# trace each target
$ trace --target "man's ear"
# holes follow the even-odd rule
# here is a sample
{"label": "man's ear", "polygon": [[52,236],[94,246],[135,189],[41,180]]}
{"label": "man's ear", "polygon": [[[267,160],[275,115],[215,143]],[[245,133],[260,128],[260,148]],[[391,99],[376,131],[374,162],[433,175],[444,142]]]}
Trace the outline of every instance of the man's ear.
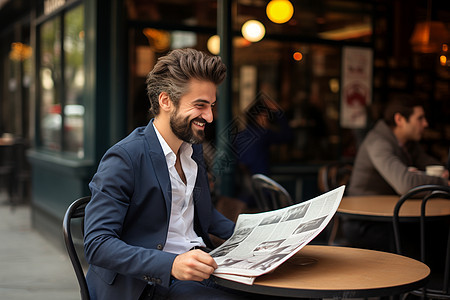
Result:
{"label": "man's ear", "polygon": [[158,97],[160,109],[164,111],[170,111],[171,108],[173,104],[167,92],[161,92]]}
{"label": "man's ear", "polygon": [[394,116],[394,121],[397,127],[398,126],[402,126],[406,120],[404,116],[399,113],[395,113]]}

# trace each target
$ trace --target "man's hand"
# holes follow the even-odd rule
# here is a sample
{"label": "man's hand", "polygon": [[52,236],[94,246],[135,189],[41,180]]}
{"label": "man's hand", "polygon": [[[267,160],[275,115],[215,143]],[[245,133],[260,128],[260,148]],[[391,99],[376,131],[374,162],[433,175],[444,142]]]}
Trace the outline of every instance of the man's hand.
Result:
{"label": "man's hand", "polygon": [[212,257],[207,253],[201,250],[192,250],[177,256],[174,261],[172,267],[171,275],[180,280],[190,280],[201,281],[210,277],[210,276],[218,266]]}

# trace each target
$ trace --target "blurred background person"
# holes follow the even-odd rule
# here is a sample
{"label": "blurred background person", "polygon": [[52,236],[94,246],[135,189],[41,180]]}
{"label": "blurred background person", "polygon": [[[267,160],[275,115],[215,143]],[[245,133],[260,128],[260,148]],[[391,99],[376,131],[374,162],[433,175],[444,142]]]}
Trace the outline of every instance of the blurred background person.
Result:
{"label": "blurred background person", "polygon": [[[406,95],[389,102],[384,112],[384,119],[378,121],[365,138],[358,151],[355,161],[347,193],[352,196],[359,195],[402,195],[412,188],[420,185],[431,184],[448,185],[448,170],[443,170],[439,176],[431,176],[426,174],[425,169],[427,165],[441,165],[438,160],[426,154],[419,143],[428,124],[423,104],[415,98]],[[351,246],[388,251],[393,251],[392,237],[392,223],[376,222],[361,220],[343,219],[341,223],[344,238]],[[417,238],[413,236],[406,239],[411,241]],[[410,223],[405,226],[415,226],[419,224]],[[414,250],[412,245],[409,250]]]}
{"label": "blurred background person", "polygon": [[383,120],[379,120],[371,131],[366,136],[357,153],[348,190],[348,195],[382,195],[403,194],[415,186],[426,184],[433,184],[448,185],[448,170],[444,170],[439,177],[427,175],[424,168],[429,165],[442,165],[439,161],[425,152],[419,143],[428,124],[422,103],[410,96],[404,96],[389,103],[386,108]]}
{"label": "blurred background person", "polygon": [[241,131],[237,133],[236,138],[233,145],[237,155],[238,174],[237,178],[238,198],[245,202],[250,207],[254,206],[254,200],[251,193],[250,180],[251,176],[255,174],[262,174],[270,177],[270,151],[271,145],[277,144],[288,143],[293,137],[292,131],[285,114],[280,107],[273,101],[263,96],[262,99],[254,102],[247,111],[245,115],[246,123],[246,127]]}

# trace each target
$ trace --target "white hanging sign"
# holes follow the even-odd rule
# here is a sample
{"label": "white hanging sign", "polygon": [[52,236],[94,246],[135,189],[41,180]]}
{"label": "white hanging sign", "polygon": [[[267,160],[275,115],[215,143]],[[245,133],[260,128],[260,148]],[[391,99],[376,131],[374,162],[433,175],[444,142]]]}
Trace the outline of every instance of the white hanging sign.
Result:
{"label": "white hanging sign", "polygon": [[342,55],[342,72],[341,95],[341,115],[340,122],[342,128],[365,128],[367,121],[367,109],[372,100],[373,53],[372,49],[356,47],[344,47]]}

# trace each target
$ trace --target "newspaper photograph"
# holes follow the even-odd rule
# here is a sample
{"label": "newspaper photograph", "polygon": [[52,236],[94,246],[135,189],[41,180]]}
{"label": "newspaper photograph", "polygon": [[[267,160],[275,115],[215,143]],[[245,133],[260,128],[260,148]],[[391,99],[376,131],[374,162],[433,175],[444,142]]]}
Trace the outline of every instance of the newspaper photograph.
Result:
{"label": "newspaper photograph", "polygon": [[233,235],[220,246],[210,253],[219,266],[213,274],[215,276],[248,284],[252,284],[255,277],[272,271],[295,254],[317,236],[327,225],[337,210],[343,195],[346,186],[342,186],[310,200],[277,210],[253,214],[242,214],[238,217]]}

